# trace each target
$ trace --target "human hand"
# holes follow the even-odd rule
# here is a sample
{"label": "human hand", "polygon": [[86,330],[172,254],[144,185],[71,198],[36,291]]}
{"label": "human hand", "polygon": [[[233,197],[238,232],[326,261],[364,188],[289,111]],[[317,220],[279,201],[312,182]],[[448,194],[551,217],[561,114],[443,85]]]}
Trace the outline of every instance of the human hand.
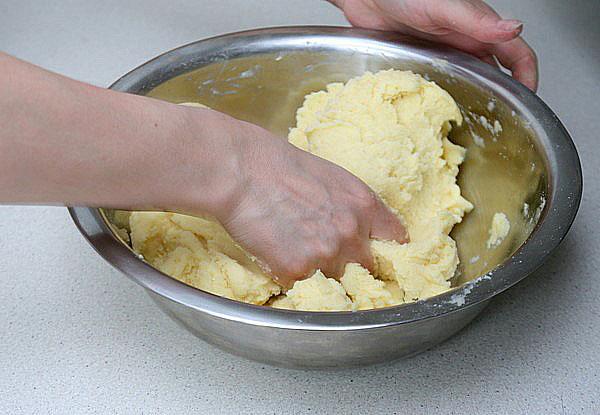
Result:
{"label": "human hand", "polygon": [[407,242],[408,236],[402,224],[365,183],[339,166],[299,149],[258,127],[247,124],[243,128],[240,151],[241,157],[238,192],[216,216],[235,240],[259,260],[264,269],[281,285],[289,288],[295,281],[309,276],[319,268],[327,277],[340,278],[347,263],[356,262],[372,270],[373,261],[370,251],[370,239],[395,240],[401,243]]}
{"label": "human hand", "polygon": [[[134,210],[163,210],[202,216],[207,213],[219,220],[234,239],[259,260],[281,284],[287,286],[319,269],[329,276],[340,277],[347,262],[357,262],[372,268],[369,238],[406,241],[406,232],[399,221],[363,182],[342,168],[299,149],[261,128],[212,110],[172,104],[132,94],[125,94],[94,87],[59,76],[0,53],[0,69],[15,76],[0,80],[0,90],[6,91],[7,99],[0,101],[0,123],[7,126],[0,134],[0,202],[86,206]],[[19,85],[35,85],[37,94],[24,94]]]}
{"label": "human hand", "polygon": [[496,66],[496,57],[501,65],[511,71],[514,78],[518,80],[533,91],[537,91],[538,79],[537,59],[534,52],[520,36],[524,24],[517,20],[504,20],[489,6],[481,0],[330,0],[340,8],[353,26],[370,29],[395,31],[413,36],[446,44],[474,55],[486,62]]}

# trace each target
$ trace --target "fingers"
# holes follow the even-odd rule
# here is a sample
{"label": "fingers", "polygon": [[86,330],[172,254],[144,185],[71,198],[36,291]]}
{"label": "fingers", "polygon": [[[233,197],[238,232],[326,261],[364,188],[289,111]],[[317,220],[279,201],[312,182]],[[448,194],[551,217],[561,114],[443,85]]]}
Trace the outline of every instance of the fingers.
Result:
{"label": "fingers", "polygon": [[428,16],[435,25],[466,35],[481,42],[488,43],[499,43],[511,40],[519,36],[522,30],[523,24],[517,20],[504,20],[491,8],[481,1],[470,1],[462,0],[448,1],[430,0],[424,4]]}
{"label": "fingers", "polygon": [[537,90],[538,82],[538,63],[536,55],[532,48],[520,37],[509,42],[498,44],[493,46],[492,51],[503,66],[511,70],[513,77],[518,80],[534,92]]}
{"label": "fingers", "polygon": [[328,225],[316,233],[310,231],[310,236],[303,238],[296,234],[296,238],[304,241],[291,258],[289,255],[290,249],[281,246],[273,247],[263,254],[269,254],[271,268],[263,267],[264,261],[258,262],[266,273],[272,276],[277,283],[288,289],[292,287],[296,281],[308,278],[313,275],[316,270],[321,270],[327,277],[339,280],[344,274],[345,268],[348,263],[357,263],[361,265],[372,273],[374,272],[374,261],[370,248],[371,237],[384,240],[395,240],[401,243],[408,242],[407,234],[399,219],[375,196],[371,196],[372,203],[368,208],[365,200],[360,203],[358,209],[339,212],[330,220]]}
{"label": "fingers", "polygon": [[369,239],[360,238],[354,241],[344,242],[339,257],[332,259],[320,268],[323,273],[328,277],[338,280],[344,275],[345,268],[348,263],[358,263],[372,273],[374,270],[374,261],[370,249]]}
{"label": "fingers", "polygon": [[497,67],[492,56],[496,56],[501,64],[512,72],[513,77],[535,92],[538,85],[538,66],[536,54],[529,45],[520,37],[504,43],[494,44],[483,43],[473,39],[466,35],[459,33],[451,33],[446,35],[436,37],[430,35],[429,40],[437,40],[476,56],[485,62]]}
{"label": "fingers", "polygon": [[472,54],[489,64],[496,66],[492,61],[492,55],[496,56],[504,67],[512,71],[513,77],[532,90],[537,91],[538,79],[537,59],[534,52],[520,36],[524,26],[521,21],[512,19],[503,19],[489,6],[483,0],[374,0],[370,2],[376,6],[352,14],[351,2],[339,3],[347,15],[359,15],[365,23],[356,23],[357,18],[351,19],[352,23],[361,27],[394,30],[420,38],[444,43]]}
{"label": "fingers", "polygon": [[316,270],[321,270],[325,276],[339,280],[344,274],[345,268],[348,263],[358,263],[364,267],[372,273],[374,269],[374,260],[370,251],[369,239],[357,236],[352,240],[329,241],[323,240],[316,241],[312,247],[305,247],[305,252],[296,254],[294,258],[286,258],[281,262],[271,261],[274,265],[270,267],[262,260],[256,258],[256,262],[267,275],[271,276],[276,283],[287,289],[292,288],[295,282],[311,277]]}
{"label": "fingers", "polygon": [[408,233],[403,225],[396,215],[395,215],[378,199],[378,205],[373,218],[370,237],[375,239],[396,241],[400,243],[405,243],[409,242],[409,237]]}
{"label": "fingers", "polygon": [[493,55],[487,55],[483,56],[480,56],[479,59],[486,63],[495,68],[499,68],[499,66]]}
{"label": "fingers", "polygon": [[[340,256],[336,258],[341,266],[341,273],[337,273],[341,277],[345,268],[345,265],[352,262],[360,264],[370,271],[373,271],[373,260],[370,249],[370,242],[369,237],[371,228],[369,219],[370,215],[363,214],[360,210],[350,214],[339,215],[335,220],[335,224],[339,236],[340,250]],[[372,201],[372,192],[368,190],[370,200]],[[363,201],[364,207],[371,204]]]}

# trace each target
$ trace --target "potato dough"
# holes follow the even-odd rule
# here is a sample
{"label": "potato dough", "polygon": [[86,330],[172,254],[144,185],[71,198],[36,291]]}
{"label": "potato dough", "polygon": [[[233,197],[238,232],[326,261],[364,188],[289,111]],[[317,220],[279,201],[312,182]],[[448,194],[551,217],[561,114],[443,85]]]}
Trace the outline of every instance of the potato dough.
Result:
{"label": "potato dough", "polygon": [[413,301],[442,293],[451,287],[448,280],[454,276],[458,263],[456,244],[448,235],[451,230],[473,206],[461,196],[456,180],[459,164],[464,160],[465,150],[449,141],[446,137],[451,128],[450,121],[460,123],[462,119],[459,109],[449,94],[434,83],[408,71],[387,70],[374,74],[368,73],[344,83],[329,84],[325,91],[309,94],[297,114],[297,126],[290,131],[289,141],[296,146],[340,165],[365,181],[404,222],[412,240],[404,245],[388,241],[372,241],[372,250],[376,264],[375,276],[358,264],[348,264],[340,282],[328,278],[319,271],[305,281],[299,281],[286,293],[260,270],[249,255],[232,240],[220,224],[209,220],[169,213],[133,212],[130,218],[131,238],[134,249],[151,264],[167,274],[197,288],[230,298],[255,304],[266,304],[280,308],[317,311],[335,311],[377,308]]}

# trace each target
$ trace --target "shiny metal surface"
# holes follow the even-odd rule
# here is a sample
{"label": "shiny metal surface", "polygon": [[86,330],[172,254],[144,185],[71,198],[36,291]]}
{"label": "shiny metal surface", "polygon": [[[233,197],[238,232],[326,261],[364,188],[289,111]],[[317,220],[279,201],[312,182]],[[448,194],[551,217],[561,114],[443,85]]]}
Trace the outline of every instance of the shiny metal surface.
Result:
{"label": "shiny metal surface", "polygon": [[[73,219],[86,238],[105,259],[148,290],[155,302],[176,321],[203,339],[233,353],[269,363],[299,367],[348,366],[380,362],[420,352],[452,335],[475,317],[493,296],[513,285],[540,266],[566,234],[576,214],[582,194],[581,168],[573,143],[557,117],[539,98],[504,74],[460,52],[388,34],[341,28],[295,27],[242,32],[197,42],[166,53],[130,72],[113,85],[113,89],[152,96],[173,102],[197,101],[284,135],[294,122],[294,114],[305,94],[322,88],[331,81],[344,81],[363,72],[389,68],[410,69],[436,81],[456,99],[468,121],[453,129],[451,139],[469,149],[459,179],[464,195],[477,206],[452,233],[458,244],[462,265],[453,283],[457,288],[433,298],[400,306],[360,312],[312,313],[281,310],[244,304],[202,292],[170,278],[143,262],[110,230],[126,224],[126,213],[83,208],[70,208]],[[505,212],[511,221],[511,232],[500,249],[488,250],[485,245],[494,212]],[[494,121],[498,121],[503,130],[493,129]]]}

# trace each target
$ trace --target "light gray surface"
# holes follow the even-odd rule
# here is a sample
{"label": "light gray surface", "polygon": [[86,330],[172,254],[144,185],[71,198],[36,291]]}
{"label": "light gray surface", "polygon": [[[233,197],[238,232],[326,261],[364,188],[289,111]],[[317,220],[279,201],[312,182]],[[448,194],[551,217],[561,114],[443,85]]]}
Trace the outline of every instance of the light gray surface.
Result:
{"label": "light gray surface", "polygon": [[[600,313],[597,305],[600,299],[599,221],[596,214],[600,208],[598,147],[600,79],[599,29],[600,4],[597,0],[565,2],[561,0],[497,0],[492,3],[504,14],[525,20],[527,38],[540,55],[542,73],[541,96],[567,125],[581,153],[585,178],[584,202],[572,232],[551,260],[523,283],[497,298],[484,314],[459,335],[427,353],[391,365],[336,372],[302,372],[267,367],[224,354],[182,331],[155,307],[141,289],[105,264],[80,237],[63,208],[0,207],[0,413],[236,413],[442,413],[537,413],[596,414],[600,405],[599,353]],[[260,26],[291,24],[343,24],[342,15],[320,0],[258,1],[70,1],[54,2],[8,0],[0,3],[0,49],[55,71],[103,86],[138,64],[167,49],[214,34]]]}

